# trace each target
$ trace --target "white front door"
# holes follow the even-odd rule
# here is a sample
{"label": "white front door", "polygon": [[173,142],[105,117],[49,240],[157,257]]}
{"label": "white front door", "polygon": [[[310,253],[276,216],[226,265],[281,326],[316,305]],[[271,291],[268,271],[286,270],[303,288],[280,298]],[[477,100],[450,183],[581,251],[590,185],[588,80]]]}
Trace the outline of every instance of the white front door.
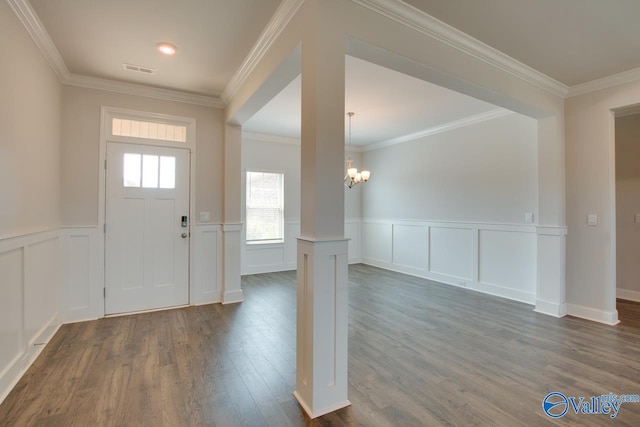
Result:
{"label": "white front door", "polygon": [[105,284],[105,314],[113,314],[189,304],[189,200],[190,154],[187,149],[171,148],[108,142],[107,146],[106,195]]}

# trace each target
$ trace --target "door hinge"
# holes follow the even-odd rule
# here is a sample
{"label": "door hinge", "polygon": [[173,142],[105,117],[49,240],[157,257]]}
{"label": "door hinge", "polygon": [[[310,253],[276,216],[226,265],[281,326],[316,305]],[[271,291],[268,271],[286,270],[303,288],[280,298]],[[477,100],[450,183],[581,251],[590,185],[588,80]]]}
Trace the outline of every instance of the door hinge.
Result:
{"label": "door hinge", "polygon": [[106,235],[106,223],[104,223],[103,226],[103,231]]}
{"label": "door hinge", "polygon": [[103,296],[106,300],[106,288],[107,287],[103,288]]}
{"label": "door hinge", "polygon": [[107,167],[107,161],[105,158],[104,163],[104,168],[106,171]]}

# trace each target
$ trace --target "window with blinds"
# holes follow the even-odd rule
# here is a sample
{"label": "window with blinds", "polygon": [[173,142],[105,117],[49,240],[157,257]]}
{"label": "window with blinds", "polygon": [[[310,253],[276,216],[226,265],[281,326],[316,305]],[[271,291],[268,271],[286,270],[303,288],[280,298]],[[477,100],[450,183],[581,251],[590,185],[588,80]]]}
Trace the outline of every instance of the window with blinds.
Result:
{"label": "window with blinds", "polygon": [[274,173],[247,171],[246,182],[246,242],[251,243],[275,243],[284,241],[284,173]]}

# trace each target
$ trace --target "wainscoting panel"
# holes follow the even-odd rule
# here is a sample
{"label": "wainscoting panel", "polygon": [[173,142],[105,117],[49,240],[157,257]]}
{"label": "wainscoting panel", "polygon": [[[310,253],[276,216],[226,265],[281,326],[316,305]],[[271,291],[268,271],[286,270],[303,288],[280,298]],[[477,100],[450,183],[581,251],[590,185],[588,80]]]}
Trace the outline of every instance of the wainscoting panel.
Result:
{"label": "wainscoting panel", "polygon": [[363,221],[362,226],[362,256],[363,262],[376,263],[379,265],[391,265],[392,261],[393,236],[393,223],[380,221]]}
{"label": "wainscoting panel", "polygon": [[535,300],[537,277],[537,240],[536,227],[531,225],[498,224],[389,220],[373,220],[365,219],[362,223],[362,259],[363,263],[428,279],[532,304]]}
{"label": "wainscoting panel", "polygon": [[44,346],[56,331],[59,326],[57,311],[57,292],[59,284],[59,265],[60,257],[58,229],[3,239],[0,239],[0,342],[0,403],[5,398],[15,384],[36,358]]}
{"label": "wainscoting panel", "polygon": [[46,239],[28,244],[26,248],[25,267],[24,308],[24,324],[25,340],[31,345],[36,344],[42,332],[50,323],[54,322],[57,311],[57,295],[59,279],[59,239],[57,234]]}
{"label": "wainscoting panel", "polygon": [[221,291],[222,293],[222,233],[220,224],[195,224],[192,228],[193,249],[192,258],[193,280],[191,280],[190,297],[190,304],[197,305],[220,302],[222,298]]}
{"label": "wainscoting panel", "polygon": [[473,278],[473,257],[474,253],[473,242],[473,230],[470,228],[464,228],[437,226],[430,226],[429,253],[429,272],[464,280],[470,282]]}
{"label": "wainscoting panel", "polygon": [[2,285],[0,303],[0,323],[2,327],[2,334],[0,338],[0,387],[0,396],[6,389],[7,384],[11,382],[11,378],[5,378],[8,369],[15,365],[23,351],[22,340],[22,296],[24,280],[23,273],[24,251],[22,247],[0,253],[0,274],[2,278]]}
{"label": "wainscoting panel", "polygon": [[392,224],[392,261],[394,266],[403,271],[416,274],[423,274],[426,272],[427,252],[427,228],[423,225],[414,225]]}
{"label": "wainscoting panel", "polygon": [[98,248],[98,227],[69,227],[61,229],[61,255],[62,277],[60,289],[59,310],[61,322],[66,323],[94,319],[104,316],[104,303],[99,269]]}
{"label": "wainscoting panel", "polygon": [[349,264],[361,262],[361,221],[358,219],[347,219],[345,222],[345,237],[349,239],[348,246],[348,262]]}
{"label": "wainscoting panel", "polygon": [[479,230],[479,287],[484,287],[487,292],[508,295],[512,299],[530,303],[535,302],[537,273],[536,268],[537,246],[537,234],[507,231],[485,230]]}

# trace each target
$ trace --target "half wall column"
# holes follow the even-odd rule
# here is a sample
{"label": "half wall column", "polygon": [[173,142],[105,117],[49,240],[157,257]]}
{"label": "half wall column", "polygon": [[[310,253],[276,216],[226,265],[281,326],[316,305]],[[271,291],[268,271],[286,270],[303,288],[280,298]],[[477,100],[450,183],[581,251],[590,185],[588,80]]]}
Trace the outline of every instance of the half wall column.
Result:
{"label": "half wall column", "polygon": [[306,5],[311,13],[302,44],[302,74],[301,221],[301,236],[298,240],[297,265],[297,369],[295,397],[310,417],[314,418],[349,405],[347,390],[348,385],[347,370],[348,357],[347,352],[348,324],[347,278],[348,241],[344,237],[344,131],[345,115],[344,106],[345,42],[336,20],[339,16],[332,12],[335,2],[323,0],[309,0]]}
{"label": "half wall column", "polygon": [[243,302],[243,292],[241,288],[241,271],[240,267],[241,247],[241,230],[242,226],[241,219],[241,126],[229,124],[225,126],[224,141],[224,221],[222,229],[223,233],[223,281],[222,304]]}
{"label": "half wall column", "polygon": [[538,194],[537,263],[537,283],[535,311],[559,317],[564,316],[567,312],[565,296],[565,243],[566,237],[564,175],[564,129],[562,120],[554,116],[538,120]]}

